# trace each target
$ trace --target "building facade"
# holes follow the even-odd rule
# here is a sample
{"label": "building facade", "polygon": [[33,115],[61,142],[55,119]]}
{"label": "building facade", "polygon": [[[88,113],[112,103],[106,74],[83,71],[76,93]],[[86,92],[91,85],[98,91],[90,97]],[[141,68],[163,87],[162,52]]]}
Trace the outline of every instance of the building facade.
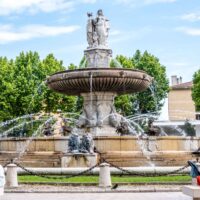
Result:
{"label": "building facade", "polygon": [[172,76],[172,84],[168,97],[168,108],[169,120],[172,121],[179,121],[188,119],[189,120],[195,120],[196,118],[195,105],[192,99],[192,90],[191,90],[193,85],[192,82],[193,81],[189,82],[182,83],[182,78],[177,78],[177,76]]}

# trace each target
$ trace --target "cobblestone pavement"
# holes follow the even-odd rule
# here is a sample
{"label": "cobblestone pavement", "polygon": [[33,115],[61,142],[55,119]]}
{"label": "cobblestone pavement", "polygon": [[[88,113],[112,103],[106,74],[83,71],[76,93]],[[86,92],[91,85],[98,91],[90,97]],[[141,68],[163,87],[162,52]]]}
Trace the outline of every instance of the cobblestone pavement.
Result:
{"label": "cobblestone pavement", "polygon": [[3,196],[4,197],[0,196],[0,200],[73,200],[102,200],[131,200],[135,199],[140,200],[186,200],[191,200],[191,198],[185,195],[180,192],[162,192],[146,193],[148,192],[143,193],[139,192],[141,193],[7,193]]}

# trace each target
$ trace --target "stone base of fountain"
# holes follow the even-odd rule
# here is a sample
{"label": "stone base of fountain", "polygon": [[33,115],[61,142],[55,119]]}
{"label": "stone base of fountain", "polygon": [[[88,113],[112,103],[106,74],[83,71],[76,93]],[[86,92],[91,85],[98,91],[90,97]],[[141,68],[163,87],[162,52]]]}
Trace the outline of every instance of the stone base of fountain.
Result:
{"label": "stone base of fountain", "polygon": [[[102,137],[94,137],[94,145],[98,151],[102,152],[102,156],[112,163],[122,167],[150,166],[153,164],[156,166],[182,166],[186,165],[187,161],[193,159],[192,152],[197,149],[200,143],[200,138],[194,137],[163,136],[145,138],[138,140],[138,138],[133,136],[108,136]],[[66,157],[65,153],[68,148],[68,137],[46,137],[44,138],[34,138],[30,144],[28,149],[25,155],[20,160],[22,165],[28,167],[61,167],[61,158]],[[8,162],[12,158],[17,157],[18,152],[18,147],[25,143],[28,138],[13,139],[15,138],[3,138],[0,142],[0,164],[3,165]],[[70,158],[73,155],[68,154]],[[95,157],[90,155],[91,159]],[[66,161],[67,164],[70,161]],[[69,166],[72,165],[73,161]],[[85,157],[81,155],[80,157]],[[83,162],[87,163],[86,161]]]}
{"label": "stone base of fountain", "polygon": [[61,158],[61,166],[62,168],[69,167],[90,167],[94,166],[97,162],[97,154],[95,153],[92,154],[88,153],[65,153]]}
{"label": "stone base of fountain", "polygon": [[116,128],[108,126],[104,125],[106,126],[93,128],[92,127],[91,132],[94,136],[108,136],[106,137],[118,136],[117,131],[116,133]]}
{"label": "stone base of fountain", "polygon": [[112,56],[112,51],[111,49],[107,49],[103,48],[104,49],[98,48],[91,48],[93,49],[88,49],[84,51],[84,54],[86,58],[87,62],[87,68],[92,68],[101,66],[102,67],[107,67],[105,66],[109,67],[111,58]]}
{"label": "stone base of fountain", "polygon": [[94,136],[117,136],[116,129],[116,128],[120,121],[120,117],[117,116],[114,105],[113,106],[115,94],[117,93],[111,92],[96,92],[92,93],[82,93],[81,95],[84,99],[83,111],[82,114],[79,119],[78,124],[77,122],[78,127],[86,129],[86,133],[87,132],[91,133]]}

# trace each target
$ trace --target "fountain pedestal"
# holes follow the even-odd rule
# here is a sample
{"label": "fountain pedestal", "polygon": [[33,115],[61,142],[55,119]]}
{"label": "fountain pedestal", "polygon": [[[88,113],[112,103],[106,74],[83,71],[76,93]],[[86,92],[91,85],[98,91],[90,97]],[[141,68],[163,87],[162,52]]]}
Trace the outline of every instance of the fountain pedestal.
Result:
{"label": "fountain pedestal", "polygon": [[88,49],[84,51],[84,54],[86,58],[87,62],[87,68],[105,67],[109,67],[110,65],[110,61],[112,57],[112,50],[110,49],[102,48],[104,49],[98,48],[90,48],[92,49]]}
{"label": "fountain pedestal", "polygon": [[80,117],[77,125],[81,128],[82,127],[90,130],[88,130],[92,135],[96,136],[100,135],[115,136],[117,135],[116,131],[116,127],[118,126],[120,120],[119,117],[117,117],[114,105],[114,98],[116,94],[117,93],[111,92],[94,92],[92,93],[82,93],[81,96],[83,96],[84,100],[83,111],[82,115]]}
{"label": "fountain pedestal", "polygon": [[65,155],[61,157],[61,166],[62,168],[67,167],[90,167],[94,166],[97,162],[97,154],[93,153],[92,154],[88,153],[65,153],[67,154],[63,154]]}

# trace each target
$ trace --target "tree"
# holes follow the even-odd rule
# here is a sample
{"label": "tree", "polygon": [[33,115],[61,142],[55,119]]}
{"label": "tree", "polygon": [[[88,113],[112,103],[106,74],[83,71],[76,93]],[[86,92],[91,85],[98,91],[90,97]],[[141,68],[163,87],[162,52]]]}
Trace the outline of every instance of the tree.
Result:
{"label": "tree", "polygon": [[1,70],[0,77],[0,121],[3,121],[9,119],[13,117],[12,106],[13,108],[13,101],[15,101],[15,90],[13,86],[12,81],[14,77],[13,63],[12,59],[10,62],[7,58],[0,57],[0,72]]}
{"label": "tree", "polygon": [[30,52],[25,53],[23,52],[18,55],[15,60],[9,60],[6,58],[0,58],[0,67],[1,71],[0,76],[0,121],[4,121],[15,117],[30,113],[36,113],[40,111],[51,112],[55,112],[58,108],[65,112],[72,112],[76,111],[76,104],[77,98],[56,93],[52,91],[46,86],[45,81],[48,76],[56,72],[66,70],[62,62],[57,60],[52,54],[47,55],[45,59],[41,61],[38,52]]}
{"label": "tree", "polygon": [[[51,90],[46,86],[45,85],[42,89],[41,95],[43,96],[42,99],[42,110],[44,110],[46,112],[56,112],[56,110],[61,109],[59,110],[70,112],[70,111],[73,112],[75,108],[74,109],[76,102],[76,97],[73,97],[60,94],[55,92]],[[53,55],[54,54],[50,54],[41,62],[40,66],[40,70],[39,70],[42,74],[42,80],[46,80],[47,76],[52,74],[56,72],[65,70],[65,68],[62,63],[62,62],[57,60]]]}
{"label": "tree", "polygon": [[37,91],[37,90],[39,86],[42,81],[41,78],[41,74],[39,70],[40,61],[39,54],[36,52],[31,52],[31,51],[26,53],[22,52],[19,56],[17,56],[14,62],[14,74],[15,78],[12,81],[13,86],[15,90],[15,100],[13,103],[13,114],[14,116],[18,116],[26,114],[32,112],[37,112],[41,109],[40,96],[38,96]]}
{"label": "tree", "polygon": [[123,68],[121,67],[126,66],[126,68],[134,68],[134,64],[131,59],[127,57],[122,55],[119,55],[115,58],[117,59],[112,59],[110,65],[111,68]]}
{"label": "tree", "polygon": [[[120,55],[115,58],[122,64],[124,68],[133,68],[145,71],[148,74],[154,78],[154,80],[152,84],[148,89],[143,92],[128,95],[128,97],[121,96],[117,98],[116,97],[115,103],[117,110],[124,109],[122,112],[126,114],[126,115],[133,114],[137,112],[143,113],[152,112],[159,112],[161,109],[163,105],[163,100],[167,97],[167,93],[169,89],[168,80],[166,76],[166,71],[165,66],[161,65],[158,58],[150,54],[146,51],[142,54],[138,49],[133,56],[132,58],[128,58]],[[124,105],[126,105],[125,109]]]}
{"label": "tree", "polygon": [[192,93],[192,97],[195,103],[196,110],[199,111],[200,111],[200,70],[198,70],[193,76],[193,84]]}

